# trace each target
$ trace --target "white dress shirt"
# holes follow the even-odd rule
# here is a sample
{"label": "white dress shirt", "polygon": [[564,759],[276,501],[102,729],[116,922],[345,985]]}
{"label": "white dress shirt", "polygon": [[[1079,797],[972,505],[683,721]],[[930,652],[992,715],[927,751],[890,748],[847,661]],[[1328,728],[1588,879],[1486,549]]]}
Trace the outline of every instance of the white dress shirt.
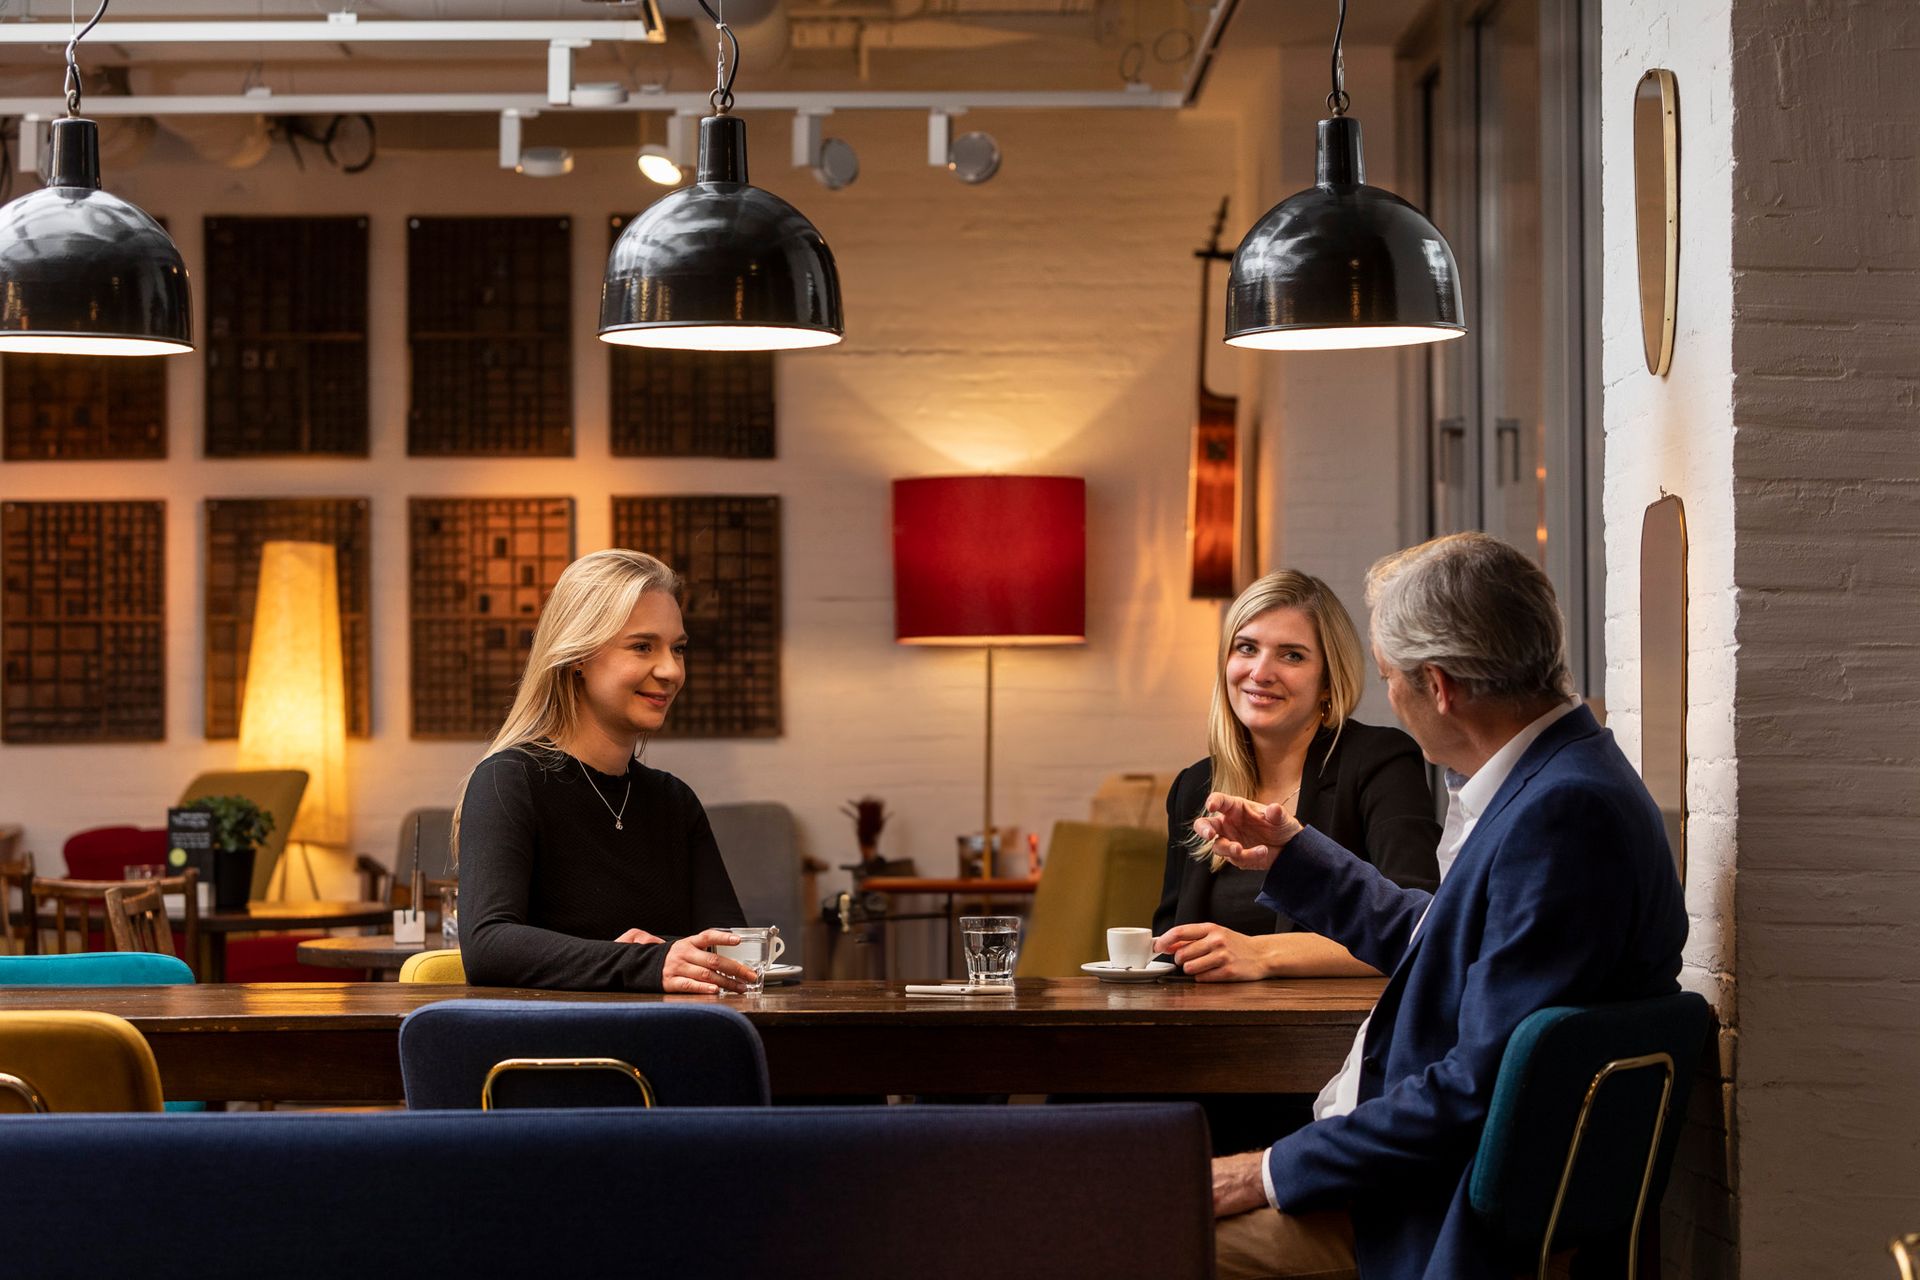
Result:
{"label": "white dress shirt", "polygon": [[[1442,883],[1481,816],[1526,751],[1555,722],[1582,704],[1573,699],[1529,723],[1505,744],[1471,777],[1448,770],[1444,776],[1448,794],[1448,805],[1436,857]],[[1341,1069],[1321,1090],[1312,1107],[1314,1121],[1348,1114],[1357,1107],[1364,1042],[1371,1019],[1371,1012],[1361,1025]],[[1262,1178],[1268,1202],[1276,1207],[1270,1162],[1262,1160]],[[1426,915],[1424,911],[1408,940],[1417,935]]]}

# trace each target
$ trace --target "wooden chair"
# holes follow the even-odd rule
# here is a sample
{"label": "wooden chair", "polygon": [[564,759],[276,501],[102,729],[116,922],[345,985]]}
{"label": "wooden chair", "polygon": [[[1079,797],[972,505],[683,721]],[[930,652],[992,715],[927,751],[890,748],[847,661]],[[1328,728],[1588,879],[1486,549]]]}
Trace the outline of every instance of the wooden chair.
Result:
{"label": "wooden chair", "polygon": [[174,955],[173,930],[166,912],[165,895],[178,892],[184,895],[184,947],[190,967],[195,964],[199,953],[199,926],[197,906],[197,869],[187,868],[181,876],[140,882],[129,882],[107,889],[105,896],[105,915],[116,951]]}
{"label": "wooden chair", "polygon": [[34,861],[31,853],[24,853],[16,857],[0,858],[0,952],[7,954],[37,954],[39,937],[34,924]]}
{"label": "wooden chair", "polygon": [[[183,892],[188,879],[185,875],[148,882],[36,878],[31,886],[37,924],[51,936],[50,954],[118,949],[110,935],[106,903],[108,891],[123,887],[138,889],[148,884],[160,886],[163,893]],[[184,949],[189,953],[184,958],[197,970],[200,932],[196,889],[185,897]],[[97,906],[99,913],[97,930],[93,916]],[[51,928],[46,928],[50,906]]]}

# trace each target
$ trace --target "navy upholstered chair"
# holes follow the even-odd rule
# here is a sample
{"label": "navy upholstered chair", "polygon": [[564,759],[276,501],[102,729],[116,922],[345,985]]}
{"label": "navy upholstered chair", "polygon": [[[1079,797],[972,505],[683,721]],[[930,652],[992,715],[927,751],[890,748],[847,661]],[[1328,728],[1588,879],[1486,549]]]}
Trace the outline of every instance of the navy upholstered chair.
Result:
{"label": "navy upholstered chair", "polygon": [[[18,1173],[7,1189],[8,1221],[31,1226],[7,1233],[4,1274],[41,1280],[123,1274],[149,1280],[266,1275],[324,1280],[421,1270],[468,1280],[541,1276],[788,1276],[864,1280],[1004,1274],[1063,1280],[1201,1280],[1214,1272],[1206,1126],[1198,1106],[1161,1104],[1054,1107],[847,1107],[457,1112],[215,1114],[197,1117],[64,1115],[16,1117],[0,1125],[0,1167]],[[399,1244],[353,1228],[370,1203],[422,1203],[404,1263],[383,1269],[377,1258]],[[206,1185],[218,1225],[181,1242],[179,1196],[126,1191]]]}
{"label": "navy upholstered chair", "polygon": [[1520,1024],[1508,1043],[1470,1181],[1470,1201],[1477,1215],[1511,1248],[1514,1260],[1538,1258],[1539,1276],[1546,1277],[1549,1254],[1568,1249],[1595,1248],[1624,1253],[1626,1275],[1636,1275],[1639,1228],[1649,1208],[1657,1212],[1682,1124],[1693,1074],[1711,1023],[1711,1008],[1698,994],[1684,993],[1619,1004],[1541,1009]]}
{"label": "navy upholstered chair", "polygon": [[[490,1107],[590,1107],[656,1105],[673,1107],[768,1106],[769,1083],[762,1042],[749,1021],[736,1011],[717,1005],[651,1005],[587,1002],[451,1000],[418,1008],[403,1021],[398,1040],[408,1109],[480,1109],[485,1093]],[[594,1059],[592,1064],[567,1069],[561,1063]],[[495,1070],[510,1061],[526,1065]]]}

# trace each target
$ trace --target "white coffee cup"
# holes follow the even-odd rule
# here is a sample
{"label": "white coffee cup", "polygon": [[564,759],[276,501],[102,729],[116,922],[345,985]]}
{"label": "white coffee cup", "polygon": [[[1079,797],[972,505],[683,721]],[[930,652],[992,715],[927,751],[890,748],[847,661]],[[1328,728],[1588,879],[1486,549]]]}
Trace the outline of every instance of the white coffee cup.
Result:
{"label": "white coffee cup", "polygon": [[1152,942],[1153,936],[1151,929],[1142,927],[1117,927],[1106,930],[1110,964],[1129,969],[1142,969],[1147,967],[1153,958]]}

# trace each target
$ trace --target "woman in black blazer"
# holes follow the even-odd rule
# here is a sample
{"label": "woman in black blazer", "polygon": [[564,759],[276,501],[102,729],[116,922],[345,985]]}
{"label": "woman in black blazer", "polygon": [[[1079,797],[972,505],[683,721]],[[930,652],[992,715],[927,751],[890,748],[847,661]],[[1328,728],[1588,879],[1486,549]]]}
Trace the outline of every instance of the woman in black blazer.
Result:
{"label": "woman in black blazer", "polygon": [[1262,578],[1242,593],[1227,612],[1209,721],[1210,755],[1179,774],[1167,798],[1169,840],[1162,898],[1153,920],[1156,952],[1171,956],[1198,982],[1243,981],[1274,977],[1370,975],[1376,972],[1331,940],[1302,930],[1255,900],[1265,876],[1228,865],[1193,835],[1192,825],[1214,790],[1282,805],[1297,818],[1365,857],[1399,885],[1431,889],[1440,881],[1435,854],[1440,832],[1423,760],[1415,742],[1400,729],[1367,725],[1349,718],[1361,695],[1364,664],[1359,638],[1344,607],[1323,581],[1284,569]]}

